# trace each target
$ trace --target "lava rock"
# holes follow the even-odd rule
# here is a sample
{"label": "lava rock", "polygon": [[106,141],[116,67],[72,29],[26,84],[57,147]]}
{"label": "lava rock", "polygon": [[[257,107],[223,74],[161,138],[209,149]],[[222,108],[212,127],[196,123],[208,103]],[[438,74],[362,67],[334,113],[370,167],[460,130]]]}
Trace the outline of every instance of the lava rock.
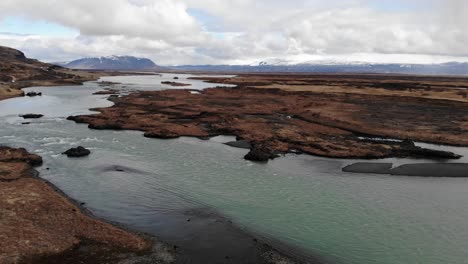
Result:
{"label": "lava rock", "polygon": [[150,138],[163,139],[173,139],[181,137],[176,133],[165,129],[162,129],[158,131],[151,131],[144,133],[144,137]]}
{"label": "lava rock", "polygon": [[266,151],[261,149],[257,149],[253,148],[245,157],[244,155],[244,159],[257,162],[267,162],[271,159],[278,157],[278,156],[268,151]]}
{"label": "lava rock", "polygon": [[45,115],[39,114],[24,114],[26,115],[21,115],[19,116],[25,119],[36,119],[41,118]]}
{"label": "lava rock", "polygon": [[42,96],[42,92],[29,92],[25,94],[27,95],[25,96],[33,97],[38,96]]}
{"label": "lava rock", "polygon": [[251,149],[252,146],[251,145],[249,141],[243,140],[237,140],[239,141],[235,141],[224,143],[224,144],[232,147],[244,149]]}
{"label": "lava rock", "polygon": [[91,151],[81,146],[80,146],[76,148],[72,148],[61,154],[64,154],[68,156],[69,157],[83,157],[87,156],[91,154]]}

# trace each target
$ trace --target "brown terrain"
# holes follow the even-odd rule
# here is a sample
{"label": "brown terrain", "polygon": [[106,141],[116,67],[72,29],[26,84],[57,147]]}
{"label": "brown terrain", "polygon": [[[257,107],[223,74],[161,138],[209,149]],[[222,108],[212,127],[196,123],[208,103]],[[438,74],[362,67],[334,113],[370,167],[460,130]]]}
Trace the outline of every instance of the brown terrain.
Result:
{"label": "brown terrain", "polygon": [[[150,242],[138,236],[101,221],[96,220],[90,217],[80,208],[64,196],[58,193],[53,186],[37,177],[37,172],[32,168],[42,164],[41,157],[29,153],[23,149],[16,149],[0,146],[0,263],[51,263],[47,260],[54,260],[60,254],[77,256],[79,249],[85,247],[94,249],[94,260],[119,260],[116,251],[120,254],[127,252],[142,252],[150,247]],[[81,263],[79,257],[72,262],[66,263]]]}
{"label": "brown terrain", "polygon": [[[180,136],[209,137],[220,135],[234,135],[251,149],[246,159],[265,161],[282,153],[299,152],[322,156],[340,158],[368,158],[401,157],[460,158],[456,154],[415,147],[412,141],[417,141],[462,146],[468,146],[468,79],[444,77],[391,76],[375,75],[243,75],[232,78],[200,78],[211,82],[237,84],[237,88],[213,88],[205,90],[198,94],[193,94],[188,90],[174,90],[136,93],[123,97],[110,97],[115,105],[109,108],[96,109],[102,114],[69,117],[77,122],[89,124],[92,129],[124,129],[143,130],[146,137],[163,138],[175,138]],[[379,140],[374,137],[397,139],[404,141]]]}
{"label": "brown terrain", "polygon": [[79,85],[86,81],[94,80],[103,75],[103,73],[79,71],[71,70],[54,65],[45,63],[32,59],[26,58],[24,54],[17,50],[0,46],[0,100],[25,95],[21,88],[36,86],[74,85]]}

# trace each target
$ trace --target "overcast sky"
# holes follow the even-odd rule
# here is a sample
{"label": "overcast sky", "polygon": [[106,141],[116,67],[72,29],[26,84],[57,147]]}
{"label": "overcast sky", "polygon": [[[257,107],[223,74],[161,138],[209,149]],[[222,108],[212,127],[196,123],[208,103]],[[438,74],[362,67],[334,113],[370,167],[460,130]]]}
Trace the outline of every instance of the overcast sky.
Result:
{"label": "overcast sky", "polygon": [[147,57],[162,65],[199,64],[248,64],[265,60],[279,59],[296,62],[337,60],[345,62],[358,61],[371,62],[434,63],[450,61],[468,61],[468,1],[464,0],[291,0],[0,0],[0,45],[9,46],[20,49],[30,57],[48,61],[66,61],[89,56],[130,55]]}

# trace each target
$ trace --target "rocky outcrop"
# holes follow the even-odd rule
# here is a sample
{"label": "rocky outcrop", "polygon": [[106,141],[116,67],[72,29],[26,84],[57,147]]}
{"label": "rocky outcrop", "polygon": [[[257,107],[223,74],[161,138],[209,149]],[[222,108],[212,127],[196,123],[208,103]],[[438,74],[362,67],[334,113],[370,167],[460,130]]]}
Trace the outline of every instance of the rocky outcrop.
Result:
{"label": "rocky outcrop", "polygon": [[191,84],[180,83],[178,82],[162,81],[164,82],[160,82],[163,84],[172,86],[177,87],[191,86]]}
{"label": "rocky outcrop", "polygon": [[436,150],[429,149],[416,146],[413,141],[404,141],[403,144],[405,147],[400,150],[399,156],[406,157],[412,157],[421,158],[430,157],[438,159],[457,159],[462,158],[462,156],[454,153],[453,152]]}
{"label": "rocky outcrop", "polygon": [[63,154],[68,156],[69,157],[82,157],[89,156],[91,153],[91,151],[81,146],[80,146],[76,148],[72,148],[64,152]]}
{"label": "rocky outcrop", "polygon": [[93,95],[114,95],[120,93],[116,90],[111,89],[107,90],[100,91],[93,93]]}
{"label": "rocky outcrop", "polygon": [[12,148],[4,146],[0,146],[0,162],[7,163],[25,163],[30,165],[31,166],[38,166],[42,165],[43,162],[41,157],[37,155],[28,153],[26,149],[22,148],[16,149],[18,148]]}
{"label": "rocky outcrop", "polygon": [[[6,99],[14,97],[23,96],[24,94],[20,89],[25,87],[40,86],[73,85],[79,85],[86,81],[94,80],[101,76],[107,74],[103,73],[75,71],[50,64],[41,62],[37,60],[26,58],[24,54],[20,51],[6,47],[0,46],[0,100]],[[28,96],[40,96],[41,93],[30,92]]]}

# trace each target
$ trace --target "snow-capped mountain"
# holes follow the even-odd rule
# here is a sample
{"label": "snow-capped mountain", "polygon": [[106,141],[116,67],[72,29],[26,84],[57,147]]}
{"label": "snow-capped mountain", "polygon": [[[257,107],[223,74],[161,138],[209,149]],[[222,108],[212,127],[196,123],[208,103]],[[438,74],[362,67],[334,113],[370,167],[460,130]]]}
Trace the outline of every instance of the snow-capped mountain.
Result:
{"label": "snow-capped mountain", "polygon": [[171,67],[178,70],[193,71],[218,72],[256,72],[260,73],[273,72],[281,72],[320,73],[369,73],[404,74],[444,75],[468,75],[468,63],[462,63],[456,62],[436,64],[421,64],[375,63],[343,62],[323,61],[319,62],[315,61],[310,63],[306,62],[296,64],[286,61],[276,61],[272,62],[263,60],[259,62],[245,65],[188,65]]}
{"label": "snow-capped mountain", "polygon": [[139,58],[131,56],[109,56],[105,57],[86,58],[80,59],[64,64],[62,66],[73,69],[99,70],[151,70],[159,68],[154,62],[149,59],[145,58]]}

